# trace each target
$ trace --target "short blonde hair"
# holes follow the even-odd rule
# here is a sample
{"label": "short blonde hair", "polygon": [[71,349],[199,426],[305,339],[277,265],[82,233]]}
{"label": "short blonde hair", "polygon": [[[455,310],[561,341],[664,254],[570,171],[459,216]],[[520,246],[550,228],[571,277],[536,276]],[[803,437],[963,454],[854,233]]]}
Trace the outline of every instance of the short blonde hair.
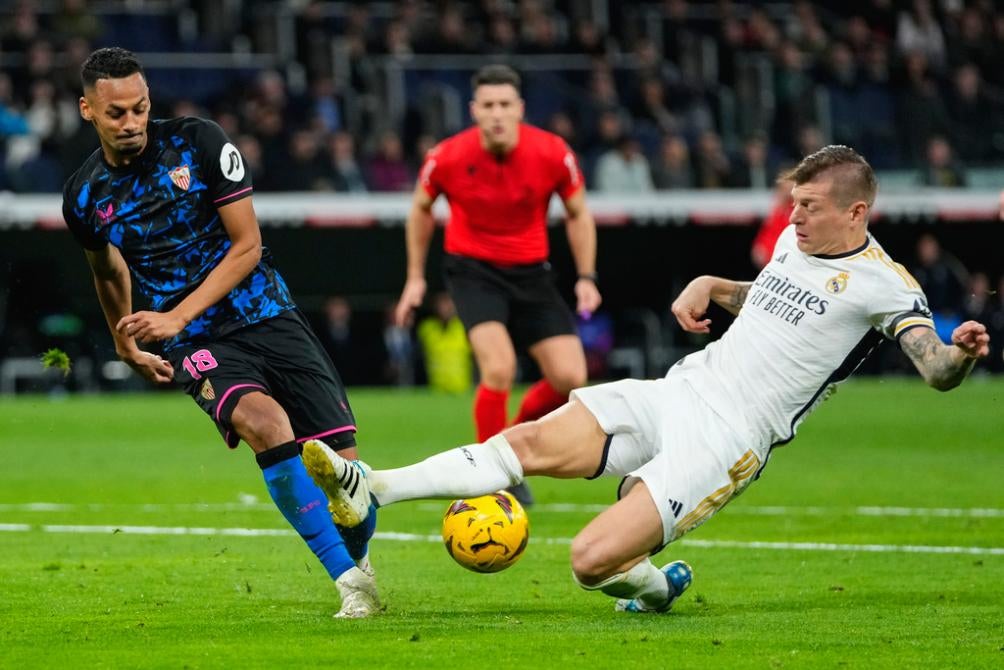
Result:
{"label": "short blonde hair", "polygon": [[809,182],[825,174],[833,179],[832,196],[840,206],[848,206],[854,202],[863,201],[872,207],[877,191],[877,181],[873,170],[866,160],[852,148],[842,145],[828,145],[804,158],[798,165],[780,175],[778,181],[789,180],[799,185]]}

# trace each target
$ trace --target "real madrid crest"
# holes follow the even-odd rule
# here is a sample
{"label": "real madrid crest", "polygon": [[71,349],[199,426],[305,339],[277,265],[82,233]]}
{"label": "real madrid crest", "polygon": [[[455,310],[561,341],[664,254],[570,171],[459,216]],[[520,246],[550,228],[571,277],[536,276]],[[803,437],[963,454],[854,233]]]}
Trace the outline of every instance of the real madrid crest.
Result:
{"label": "real madrid crest", "polygon": [[206,379],[203,383],[201,387],[200,394],[202,398],[208,401],[211,401],[215,399],[215,392],[214,388],[209,379]]}
{"label": "real madrid crest", "polygon": [[849,277],[848,273],[842,272],[837,275],[827,280],[825,288],[827,292],[834,294],[838,294],[842,292],[846,289]]}
{"label": "real madrid crest", "polygon": [[178,188],[187,191],[191,182],[189,166],[187,164],[173,169],[169,172],[169,176],[172,181]]}

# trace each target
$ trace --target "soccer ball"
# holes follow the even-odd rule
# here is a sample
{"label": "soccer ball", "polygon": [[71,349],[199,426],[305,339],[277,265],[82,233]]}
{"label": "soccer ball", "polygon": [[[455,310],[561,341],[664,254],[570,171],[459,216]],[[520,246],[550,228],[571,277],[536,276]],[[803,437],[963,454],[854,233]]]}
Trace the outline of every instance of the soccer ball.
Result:
{"label": "soccer ball", "polygon": [[523,553],[529,539],[529,523],[526,513],[518,501],[506,490],[479,497],[452,501],[443,518],[442,534],[446,549],[452,558],[462,566],[475,572],[488,573],[501,571],[513,565]]}

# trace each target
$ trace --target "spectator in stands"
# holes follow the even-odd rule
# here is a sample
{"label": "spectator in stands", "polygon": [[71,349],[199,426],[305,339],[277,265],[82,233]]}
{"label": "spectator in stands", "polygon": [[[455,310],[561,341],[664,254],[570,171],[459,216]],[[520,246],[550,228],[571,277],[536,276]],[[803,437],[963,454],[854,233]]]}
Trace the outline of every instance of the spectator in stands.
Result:
{"label": "spectator in stands", "polygon": [[384,52],[389,55],[393,56],[400,60],[409,60],[414,54],[411,32],[407,22],[400,20],[393,20],[388,23],[384,33]]}
{"label": "spectator in stands", "polygon": [[945,138],[940,136],[934,136],[929,139],[927,146],[926,162],[921,173],[921,182],[926,186],[946,188],[964,187],[967,183],[964,168],[956,159],[951,146]]}
{"label": "spectator in stands", "polygon": [[815,122],[815,84],[805,61],[805,56],[794,42],[784,41],[775,52],[773,81],[775,102],[775,107],[771,131],[771,138],[785,153],[794,156],[799,153],[797,138],[797,129]]}
{"label": "spectator in stands", "polygon": [[104,26],[99,16],[92,12],[88,11],[84,0],[63,0],[61,8],[51,17],[51,27],[58,35],[79,37],[91,42],[100,39],[104,32]]}
{"label": "spectator in stands", "polygon": [[287,191],[301,191],[332,190],[335,180],[326,169],[325,160],[321,152],[317,133],[309,130],[297,130],[291,136],[289,148],[290,160],[276,176],[276,190]]}
{"label": "spectator in stands", "polygon": [[256,189],[263,191],[277,190],[274,177],[267,170],[263,161],[261,145],[256,137],[250,134],[236,135],[235,144],[243,157],[245,164],[250,171]]}
{"label": "spectator in stands", "polygon": [[633,118],[641,126],[647,127],[653,132],[660,134],[669,134],[681,132],[681,122],[669,109],[666,98],[665,86],[659,78],[651,76],[641,80],[638,98],[632,111]]}
{"label": "spectator in stands", "polygon": [[602,58],[608,55],[611,50],[608,37],[593,20],[585,19],[580,19],[575,22],[571,39],[567,49],[569,53],[584,54],[597,58]]}
{"label": "spectator in stands", "polygon": [[693,166],[691,165],[689,148],[683,137],[679,135],[666,135],[662,139],[657,157],[652,165],[652,177],[655,188],[660,190],[693,189],[694,181]]}
{"label": "spectator in stands", "polygon": [[974,64],[986,74],[1000,69],[1000,61],[996,60],[994,45],[990,36],[993,29],[993,22],[976,6],[971,6],[962,10],[958,23],[958,29],[948,33],[948,58],[950,66],[957,67],[967,64]]}
{"label": "spectator in stands", "polygon": [[693,160],[695,172],[695,184],[698,188],[707,189],[727,188],[733,181],[733,167],[730,159],[723,148],[719,135],[713,131],[709,130],[701,134],[699,138]]}
{"label": "spectator in stands", "polygon": [[810,54],[814,57],[824,54],[829,44],[829,35],[823,27],[814,5],[807,0],[797,0],[793,6],[794,11],[789,15],[789,22],[785,32],[787,36],[797,47],[802,53]]}
{"label": "spectator in stands", "polygon": [[318,338],[336,366],[343,382],[347,385],[358,385],[375,382],[374,371],[380,368],[374,364],[374,347],[373,338],[362,332],[355,322],[354,315],[350,302],[342,296],[331,296],[324,301],[322,320],[315,329]]}
{"label": "spectator in stands", "polygon": [[429,387],[436,391],[458,394],[468,392],[472,386],[473,373],[472,354],[465,329],[458,315],[452,299],[448,292],[439,292],[433,298],[433,314],[422,320],[417,327],[416,332],[418,340],[421,344]]}
{"label": "spectator in stands", "polygon": [[[999,96],[990,94],[983,85],[979,70],[971,63],[966,63],[957,68],[954,72],[952,80],[953,85],[951,93],[947,98],[947,109],[951,124],[951,136],[960,158],[968,164],[981,164],[994,156],[994,146],[993,137],[1000,128],[1001,111],[1003,102]],[[996,155],[1000,156],[999,147]]]}
{"label": "spectator in stands", "polygon": [[918,52],[922,53],[929,64],[938,71],[944,67],[946,59],[946,48],[943,34],[935,16],[931,5],[930,0],[912,0],[910,8],[900,12],[898,17],[896,37],[896,44],[901,54],[905,56]]}
{"label": "spectator in stands", "polygon": [[958,259],[943,250],[937,238],[931,234],[925,233],[918,238],[916,251],[917,264],[911,271],[927,297],[929,307],[932,313],[936,331],[943,341],[949,342],[952,330],[961,323],[965,292],[968,282],[968,272]]}
{"label": "spectator in stands", "polygon": [[618,141],[615,149],[609,150],[598,158],[595,170],[595,184],[598,191],[623,194],[651,192],[654,188],[649,165],[637,139],[625,135]]}
{"label": "spectator in stands", "polygon": [[303,66],[309,79],[314,79],[331,75],[333,58],[331,32],[324,15],[324,4],[318,0],[309,0],[296,15],[294,27],[295,32],[296,60]]}
{"label": "spectator in stands", "polygon": [[810,155],[823,147],[826,143],[821,130],[818,126],[810,124],[799,128],[797,132],[797,149],[796,160],[800,160],[802,157]]}
{"label": "spectator in stands", "polygon": [[381,134],[377,151],[367,162],[368,183],[371,190],[389,192],[411,191],[414,183],[414,178],[405,159],[401,141],[397,133],[391,130],[386,130]]}
{"label": "spectator in stands", "polygon": [[520,53],[529,55],[540,54],[556,54],[564,51],[564,46],[553,17],[542,11],[535,14],[522,24],[522,37],[519,44]]}
{"label": "spectator in stands", "polygon": [[352,135],[346,132],[336,132],[330,136],[328,143],[329,155],[329,165],[327,171],[333,182],[335,192],[363,193],[369,190],[355,155],[355,144]]}
{"label": "spectator in stands", "polygon": [[937,134],[948,135],[950,128],[950,123],[935,80],[929,69],[927,58],[922,51],[914,51],[907,54],[904,59],[906,81],[900,89],[898,102],[899,114],[900,140],[904,143],[904,155],[914,165],[920,165],[924,158],[924,150],[930,137]]}
{"label": "spectator in stands", "polygon": [[517,51],[517,35],[511,19],[503,13],[499,12],[494,14],[490,20],[489,29],[489,37],[484,50],[486,54],[511,54]]}
{"label": "spectator in stands", "polygon": [[733,171],[730,186],[741,188],[766,189],[772,186],[770,175],[774,172],[768,165],[768,149],[766,137],[760,133],[755,133],[746,139],[742,148],[742,154]]}
{"label": "spectator in stands", "polygon": [[828,94],[832,141],[836,144],[851,146],[858,146],[862,127],[859,97],[860,90],[855,57],[849,45],[843,42],[835,42],[829,50],[825,80],[826,90]]}
{"label": "spectator in stands", "polygon": [[342,103],[338,94],[334,81],[331,77],[325,76],[316,78],[311,82],[308,100],[309,109],[308,118],[313,129],[325,133],[332,133],[343,129]]}
{"label": "spectator in stands", "polygon": [[416,50],[424,53],[443,54],[468,54],[476,52],[473,39],[475,33],[465,26],[464,15],[461,6],[449,4],[438,15],[435,29],[427,33],[424,38],[420,41]]}
{"label": "spectator in stands", "polygon": [[569,146],[577,153],[581,151],[581,143],[578,136],[575,125],[568,113],[560,111],[552,114],[547,124],[546,129],[564,139]]}
{"label": "spectator in stands", "polygon": [[[612,142],[608,130],[602,127],[604,123],[610,123],[609,115],[613,114],[619,117],[618,137],[628,126],[631,119],[622,106],[615,82],[609,67],[597,63],[591,74],[588,95],[579,108],[579,126],[583,128],[588,143],[593,144],[597,142]],[[599,152],[605,151],[609,147],[595,148]]]}

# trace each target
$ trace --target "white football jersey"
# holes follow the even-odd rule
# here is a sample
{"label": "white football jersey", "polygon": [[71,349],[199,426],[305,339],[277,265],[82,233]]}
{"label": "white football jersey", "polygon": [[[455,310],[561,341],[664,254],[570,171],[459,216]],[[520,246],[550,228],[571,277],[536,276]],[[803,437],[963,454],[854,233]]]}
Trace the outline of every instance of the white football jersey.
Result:
{"label": "white football jersey", "polygon": [[770,262],[757,277],[736,320],[720,339],[677,363],[667,375],[682,374],[719,415],[748,438],[764,464],[771,447],[793,439],[797,426],[828,394],[835,384],[847,378],[884,337],[894,340],[913,327],[934,327],[924,294],[917,282],[902,266],[892,260],[870,235],[862,248],[835,256],[809,255],[798,250],[793,225],[781,234]]}

